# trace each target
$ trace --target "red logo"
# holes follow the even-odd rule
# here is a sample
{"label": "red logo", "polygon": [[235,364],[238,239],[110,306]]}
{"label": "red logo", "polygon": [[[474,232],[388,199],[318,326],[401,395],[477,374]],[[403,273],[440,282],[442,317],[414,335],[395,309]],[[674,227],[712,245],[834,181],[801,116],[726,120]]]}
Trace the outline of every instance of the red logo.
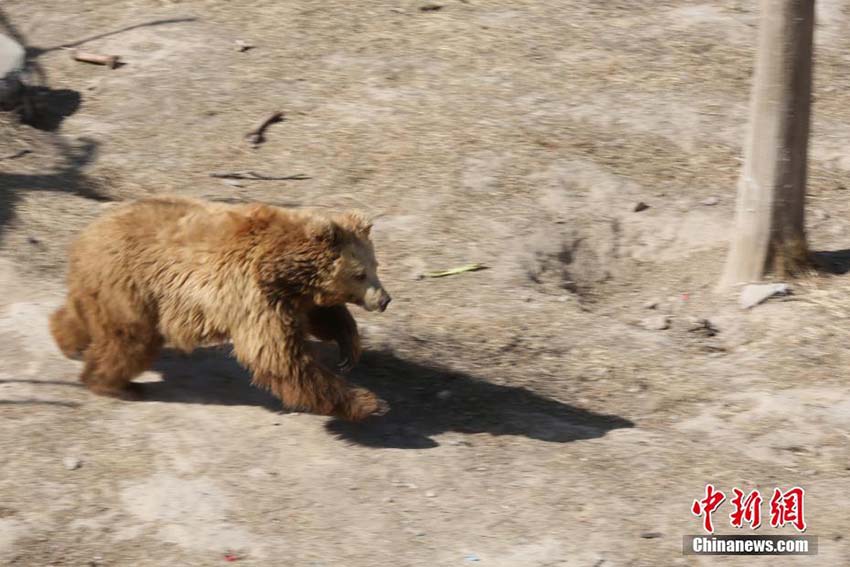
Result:
{"label": "red logo", "polygon": [[713,527],[711,515],[720,505],[725,499],[725,495],[721,492],[715,490],[713,485],[707,484],[705,490],[705,497],[701,500],[694,500],[691,511],[696,516],[703,516],[703,527],[709,533],[713,533],[714,529]]}
{"label": "red logo", "polygon": [[[780,528],[788,524],[793,525],[798,531],[803,532],[807,528],[804,517],[804,503],[805,491],[799,487],[794,487],[784,492],[775,487],[770,503],[770,525],[774,528]],[[761,508],[763,499],[758,489],[752,490],[748,495],[738,488],[733,488],[733,497],[730,501],[734,510],[729,514],[730,522],[733,527],[742,528],[745,524],[755,531],[761,524]],[[707,484],[705,488],[705,497],[699,500],[694,500],[690,511],[696,516],[703,518],[703,527],[706,532],[713,533],[714,529],[712,515],[726,499],[726,495],[722,491],[716,490],[712,484]]]}
{"label": "red logo", "polygon": [[748,523],[753,530],[757,529],[761,524],[761,508],[762,498],[758,490],[753,490],[745,499],[743,492],[737,488],[733,488],[734,497],[731,502],[735,509],[730,515],[731,525],[738,528],[742,528],[744,522]]}
{"label": "red logo", "polygon": [[797,487],[790,489],[783,494],[777,487],[770,501],[771,518],[770,523],[772,527],[781,527],[788,523],[792,524],[798,531],[803,532],[806,528],[804,517],[804,489]]}

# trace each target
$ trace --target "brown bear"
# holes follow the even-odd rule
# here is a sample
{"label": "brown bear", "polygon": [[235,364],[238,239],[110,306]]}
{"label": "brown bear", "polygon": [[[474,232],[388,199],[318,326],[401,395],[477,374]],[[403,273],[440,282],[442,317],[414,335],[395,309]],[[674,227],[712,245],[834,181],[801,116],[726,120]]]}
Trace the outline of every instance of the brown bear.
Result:
{"label": "brown bear", "polygon": [[150,365],[165,342],[187,353],[198,346],[232,341],[235,357],[252,372],[254,384],[268,389],[289,407],[354,420],[387,411],[387,405],[368,390],[353,387],[317,362],[306,340],[308,335],[338,344],[344,370],[357,363],[361,350],[356,324],[345,303],[353,303],[371,311],[384,311],[391,300],[377,276],[377,263],[369,236],[371,225],[356,213],[329,215],[258,204],[223,204],[176,197],[157,197],[117,206],[87,227],[71,246],[67,302],[50,317],[52,336],[66,356],[83,358],[82,382],[94,393],[128,399],[138,397],[138,387],[130,381]]}

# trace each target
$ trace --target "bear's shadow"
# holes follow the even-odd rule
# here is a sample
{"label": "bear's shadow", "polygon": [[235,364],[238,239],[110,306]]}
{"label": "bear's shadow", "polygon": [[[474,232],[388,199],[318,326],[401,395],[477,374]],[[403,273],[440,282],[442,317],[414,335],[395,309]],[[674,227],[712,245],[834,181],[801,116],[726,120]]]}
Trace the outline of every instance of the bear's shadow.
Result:
{"label": "bear's shadow", "polygon": [[[326,425],[329,432],[347,441],[368,447],[418,449],[439,446],[433,437],[450,431],[468,434],[515,435],[544,441],[561,443],[601,437],[611,430],[632,427],[633,422],[617,416],[598,414],[541,396],[525,388],[493,384],[462,373],[423,365],[400,358],[388,351],[366,351],[356,368],[346,378],[353,383],[370,389],[390,404],[391,412],[355,424],[332,418]],[[161,373],[162,381],[142,383],[144,400],[184,403],[260,406],[276,412],[282,411],[281,403],[269,393],[251,385],[249,373],[230,356],[227,347],[197,349],[191,356],[167,350],[152,368]],[[334,357],[323,350],[321,358],[325,360]]]}

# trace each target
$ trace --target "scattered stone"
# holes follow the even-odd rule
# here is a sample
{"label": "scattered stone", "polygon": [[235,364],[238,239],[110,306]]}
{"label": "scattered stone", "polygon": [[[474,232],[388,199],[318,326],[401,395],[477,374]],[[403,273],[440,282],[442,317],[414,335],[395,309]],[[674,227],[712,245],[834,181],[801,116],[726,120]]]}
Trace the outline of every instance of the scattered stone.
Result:
{"label": "scattered stone", "polygon": [[25,68],[25,50],[19,43],[4,35],[0,35],[0,109],[8,109],[14,107],[22,90],[21,76]]}
{"label": "scattered stone", "polygon": [[395,501],[396,500],[392,497],[386,497],[384,500],[385,503],[394,503]]}
{"label": "scattered stone", "polygon": [[660,532],[652,531],[648,531],[646,532],[642,532],[640,535],[641,538],[646,539],[656,539],[661,538],[663,534]]}
{"label": "scattered stone", "polygon": [[644,202],[641,201],[636,204],[634,208],[634,212],[640,212],[650,208],[650,206]]}
{"label": "scattered stone", "polygon": [[441,391],[437,393],[437,398],[443,401],[447,400],[452,396],[452,392],[449,390],[441,390]]}
{"label": "scattered stone", "polygon": [[422,6],[420,6],[419,10],[423,12],[432,12],[442,10],[443,6],[439,4],[426,4]]}
{"label": "scattered stone", "polygon": [[648,330],[664,330],[669,329],[670,325],[670,321],[668,316],[664,315],[658,315],[660,316],[655,316],[644,319],[641,323],[642,327]]}
{"label": "scattered stone", "polygon": [[75,457],[66,457],[62,460],[64,467],[68,470],[75,470],[81,467],[81,460]]}
{"label": "scattered stone", "polygon": [[480,560],[480,556],[479,558],[476,554],[470,553],[472,554],[468,554],[464,557],[465,561],[472,562],[479,562]]}
{"label": "scattered stone", "polygon": [[426,490],[425,495],[428,498],[432,498],[436,497],[436,492],[432,491],[427,491]]}
{"label": "scattered stone", "polygon": [[742,309],[749,309],[756,306],[773,297],[791,295],[791,288],[788,284],[782,283],[775,283],[773,284],[753,284],[745,286],[741,292],[739,304]]}
{"label": "scattered stone", "polygon": [[661,301],[655,300],[650,300],[642,305],[642,308],[654,310],[655,309],[659,306],[660,302]]}
{"label": "scattered stone", "polygon": [[719,203],[719,199],[715,196],[711,196],[701,201],[702,206],[713,206],[718,204]]}

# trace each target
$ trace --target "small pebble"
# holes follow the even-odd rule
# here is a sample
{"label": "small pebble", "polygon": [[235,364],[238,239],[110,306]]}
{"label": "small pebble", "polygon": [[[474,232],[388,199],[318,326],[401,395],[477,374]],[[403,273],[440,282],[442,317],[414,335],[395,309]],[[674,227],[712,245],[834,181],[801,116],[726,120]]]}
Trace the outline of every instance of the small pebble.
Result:
{"label": "small pebble", "polygon": [[452,395],[452,392],[449,390],[441,390],[441,391],[437,393],[437,398],[444,401],[449,399]]}
{"label": "small pebble", "polygon": [[73,457],[66,457],[62,460],[64,467],[68,470],[75,470],[81,467],[81,463],[80,459]]}
{"label": "small pebble", "polygon": [[475,554],[467,554],[464,559],[467,561],[472,562],[479,562],[480,558]]}
{"label": "small pebble", "polygon": [[650,208],[649,205],[643,202],[639,202],[635,205],[634,210],[634,212],[640,212]]}
{"label": "small pebble", "polygon": [[661,532],[652,531],[648,531],[640,534],[640,537],[644,539],[655,539],[663,537]]}
{"label": "small pebble", "polygon": [[433,491],[426,491],[425,494],[426,497],[431,498],[436,497],[436,493]]}
{"label": "small pebble", "polygon": [[641,323],[642,327],[648,330],[664,330],[669,329],[670,325],[670,321],[668,316],[664,315],[645,318]]}
{"label": "small pebble", "polygon": [[701,201],[701,204],[705,206],[713,206],[718,204],[720,200],[716,197],[712,196],[705,199]]}

